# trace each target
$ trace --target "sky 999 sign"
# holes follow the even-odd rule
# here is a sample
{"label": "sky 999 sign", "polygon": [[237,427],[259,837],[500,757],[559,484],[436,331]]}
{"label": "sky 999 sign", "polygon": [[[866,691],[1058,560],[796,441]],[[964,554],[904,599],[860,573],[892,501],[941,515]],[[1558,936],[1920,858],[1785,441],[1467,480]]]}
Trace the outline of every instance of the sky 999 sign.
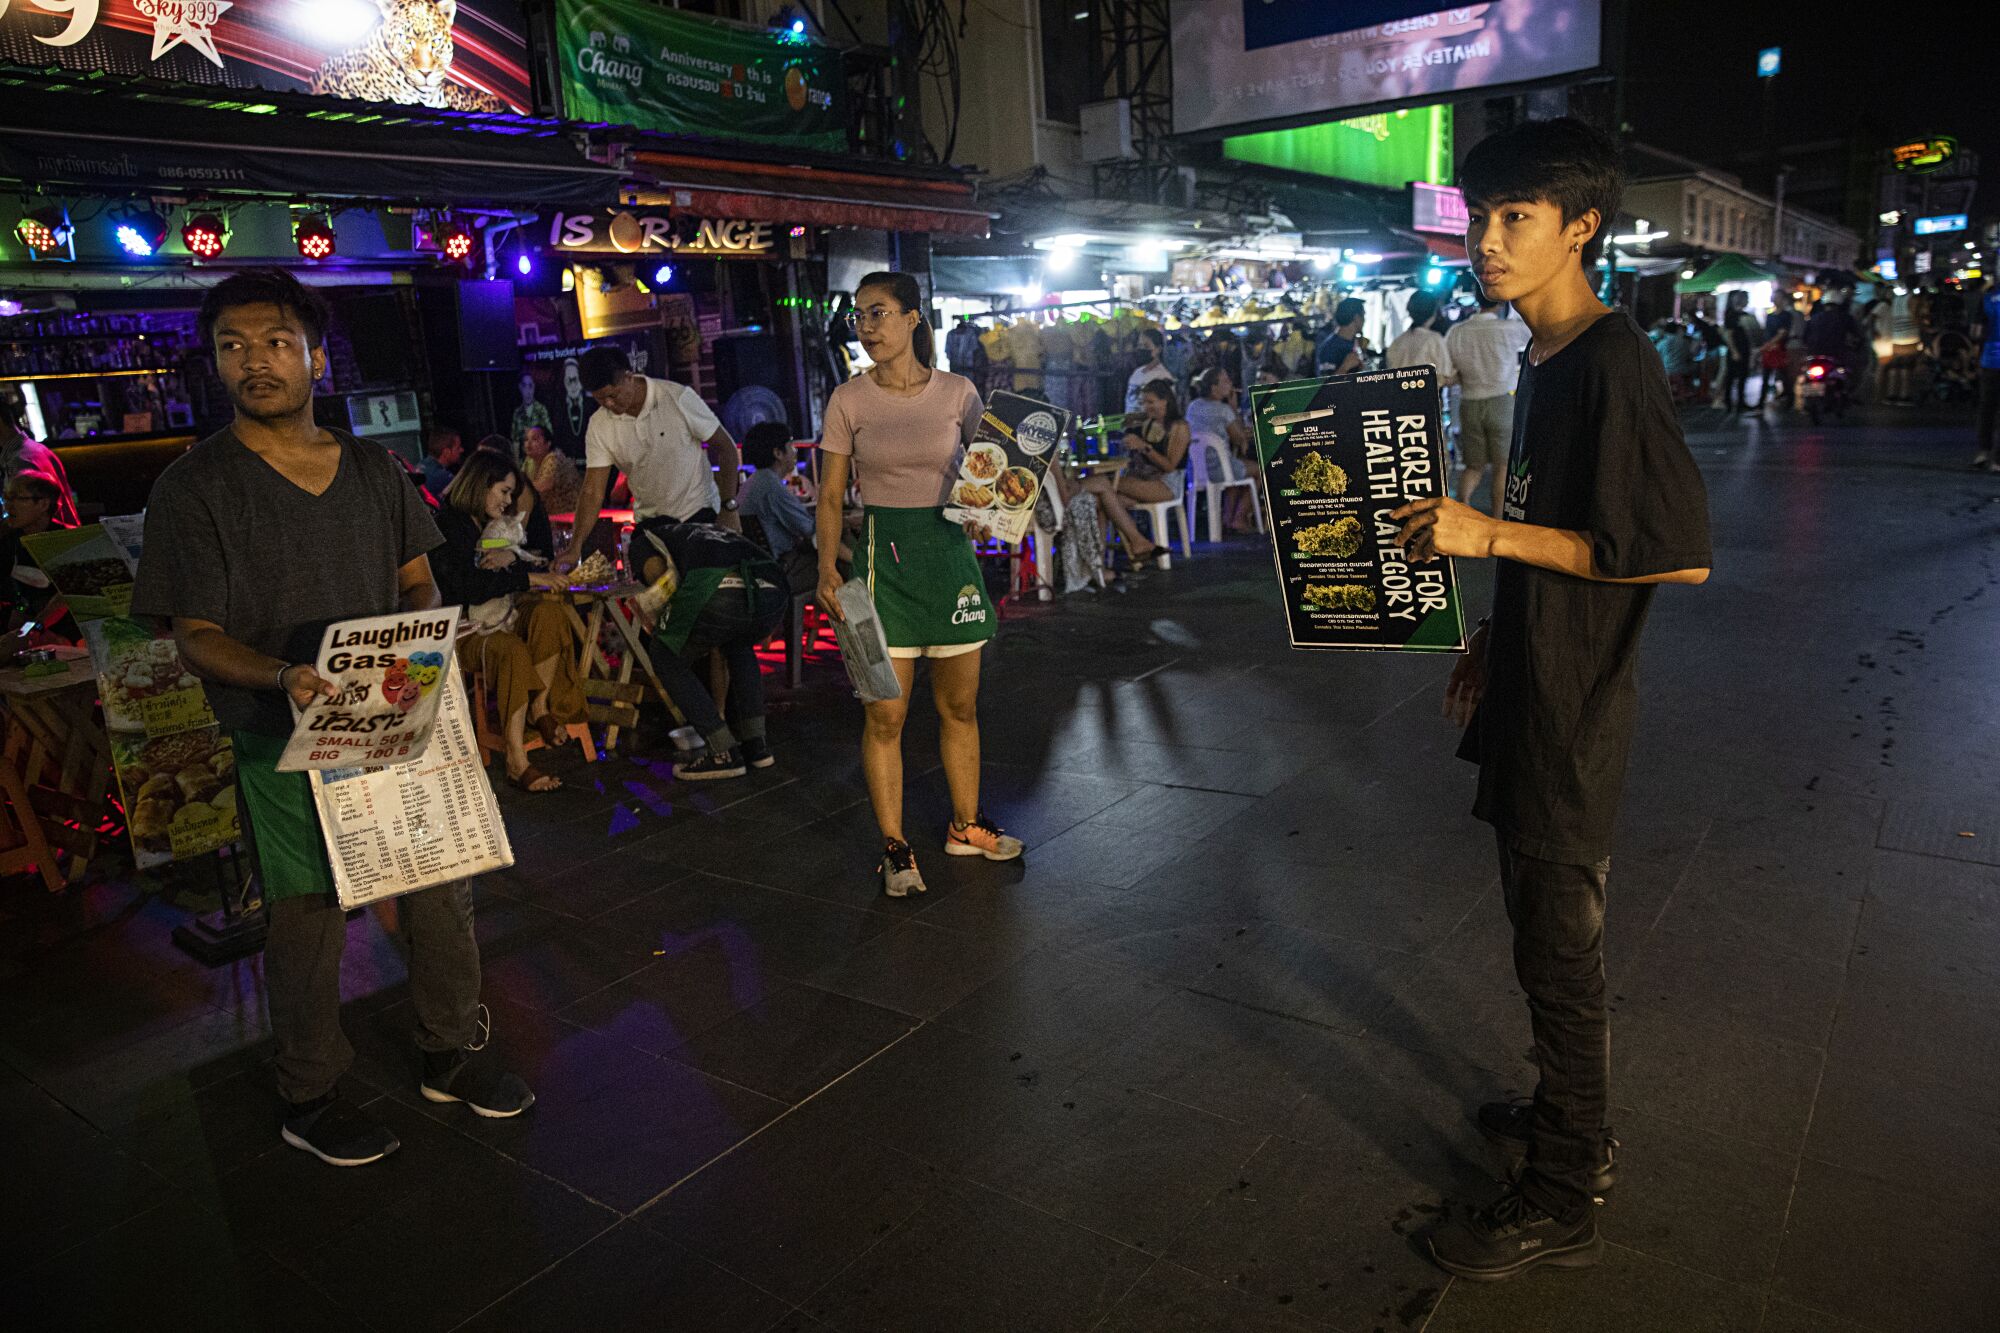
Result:
{"label": "sky 999 sign", "polygon": [[309,93],[366,101],[467,110],[524,111],[531,108],[524,23],[517,0],[0,0],[0,62],[188,83]]}

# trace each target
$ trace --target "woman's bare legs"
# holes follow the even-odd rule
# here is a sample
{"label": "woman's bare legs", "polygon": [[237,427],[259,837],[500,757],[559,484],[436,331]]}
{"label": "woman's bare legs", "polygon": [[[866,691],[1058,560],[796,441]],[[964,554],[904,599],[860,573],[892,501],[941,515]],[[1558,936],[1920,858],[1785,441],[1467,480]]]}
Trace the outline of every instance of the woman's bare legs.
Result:
{"label": "woman's bare legs", "polygon": [[899,699],[865,704],[862,755],[864,777],[878,826],[885,839],[903,841],[903,766],[900,741],[913,687],[916,666],[915,659],[896,658],[891,661],[902,690]]}
{"label": "woman's bare legs", "polygon": [[940,720],[940,751],[953,806],[953,819],[961,826],[969,823],[979,814],[980,744],[977,711],[981,651],[974,651],[931,661],[932,692]]}

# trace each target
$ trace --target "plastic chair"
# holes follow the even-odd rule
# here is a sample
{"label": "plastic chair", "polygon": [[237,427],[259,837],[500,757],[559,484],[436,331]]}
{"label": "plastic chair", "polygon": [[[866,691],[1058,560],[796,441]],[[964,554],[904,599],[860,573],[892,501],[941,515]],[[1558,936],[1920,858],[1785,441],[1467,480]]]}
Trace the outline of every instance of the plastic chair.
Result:
{"label": "plastic chair", "polygon": [[1187,525],[1191,527],[1197,494],[1205,496],[1209,541],[1221,541],[1225,535],[1221,523],[1222,497],[1229,490],[1240,486],[1250,492],[1258,532],[1264,532],[1264,516],[1256,478],[1240,468],[1238,461],[1225,442],[1213,435],[1196,435],[1191,445],[1189,459],[1192,484],[1187,487]]}
{"label": "plastic chair", "polygon": [[1146,516],[1150,521],[1150,537],[1163,551],[1160,568],[1171,568],[1172,520],[1178,519],[1182,554],[1191,559],[1191,535],[1188,515],[1186,511],[1187,469],[1183,467],[1163,475],[1160,479],[1170,490],[1170,498],[1156,502],[1140,502],[1126,498],[1124,503],[1135,519]]}

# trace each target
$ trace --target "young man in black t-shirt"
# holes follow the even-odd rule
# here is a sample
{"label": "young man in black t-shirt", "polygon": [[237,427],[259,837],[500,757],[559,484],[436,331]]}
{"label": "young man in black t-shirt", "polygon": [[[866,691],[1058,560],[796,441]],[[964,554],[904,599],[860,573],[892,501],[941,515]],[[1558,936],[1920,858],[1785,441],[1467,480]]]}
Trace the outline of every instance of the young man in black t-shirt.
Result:
{"label": "young man in black t-shirt", "polygon": [[1705,487],[1683,439],[1662,364],[1637,323],[1597,300],[1590,276],[1623,188],[1614,146],[1590,127],[1569,119],[1525,124],[1479,143],[1461,171],[1471,216],[1466,241],[1474,273],[1488,297],[1512,302],[1533,335],[1520,380],[1501,520],[1449,499],[1424,499],[1394,511],[1412,557],[1498,558],[1493,616],[1476,631],[1446,690],[1446,715],[1468,726],[1460,755],[1480,765],[1475,814],[1495,827],[1518,980],[1527,996],[1540,1076],[1531,1106],[1492,1102],[1478,1109],[1478,1126],[1521,1167],[1517,1182],[1494,1204],[1443,1226],[1429,1240],[1435,1260],[1450,1273],[1479,1281],[1506,1278],[1542,1263],[1580,1268],[1600,1256],[1592,1199],[1609,1188],[1614,1164],[1606,1125],[1609,1049],[1602,942],[1610,847],[1636,710],[1635,655],[1655,584],[1704,582],[1711,562]]}

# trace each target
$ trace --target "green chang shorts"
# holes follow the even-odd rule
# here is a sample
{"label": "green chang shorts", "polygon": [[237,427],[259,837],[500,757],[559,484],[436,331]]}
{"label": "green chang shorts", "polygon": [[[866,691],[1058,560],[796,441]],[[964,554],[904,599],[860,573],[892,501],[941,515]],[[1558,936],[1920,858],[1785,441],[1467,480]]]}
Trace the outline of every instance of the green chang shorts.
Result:
{"label": "green chang shorts", "polygon": [[882,622],[892,657],[943,657],[977,650],[997,629],[997,608],[991,603],[971,544],[960,526],[943,518],[941,509],[869,507],[865,510],[861,543],[855,559],[855,576],[867,584]]}

